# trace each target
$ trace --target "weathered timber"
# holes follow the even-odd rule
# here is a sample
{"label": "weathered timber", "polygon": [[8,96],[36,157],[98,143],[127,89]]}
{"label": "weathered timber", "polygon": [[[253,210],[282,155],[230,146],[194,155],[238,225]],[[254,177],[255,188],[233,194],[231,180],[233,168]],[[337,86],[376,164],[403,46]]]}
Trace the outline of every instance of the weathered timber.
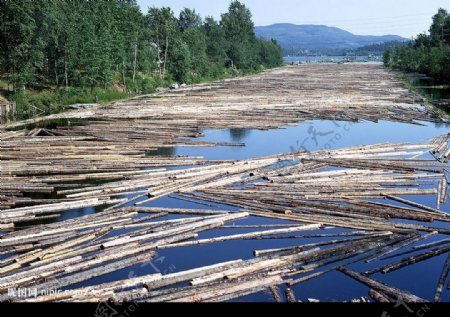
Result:
{"label": "weathered timber", "polygon": [[370,278],[364,276],[358,273],[345,268],[339,268],[339,271],[368,286],[378,291],[386,294],[394,298],[402,298],[406,302],[416,303],[421,302],[428,302],[421,298],[409,293],[382,283]]}

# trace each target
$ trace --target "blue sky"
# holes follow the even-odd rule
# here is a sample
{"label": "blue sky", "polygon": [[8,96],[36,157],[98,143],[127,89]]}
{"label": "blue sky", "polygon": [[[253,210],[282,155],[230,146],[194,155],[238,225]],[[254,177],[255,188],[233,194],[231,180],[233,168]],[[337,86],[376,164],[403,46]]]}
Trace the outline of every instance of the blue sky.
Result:
{"label": "blue sky", "polygon": [[[255,25],[267,25],[275,23],[320,24],[339,27],[356,34],[369,35],[394,34],[409,37],[428,30],[432,15],[436,13],[440,6],[450,11],[450,0],[313,0],[241,0],[245,5],[251,9]],[[170,6],[178,16],[178,12],[185,7],[194,8],[203,16],[211,15],[220,20],[220,14],[226,12],[231,0],[137,0],[144,13],[149,6]]]}

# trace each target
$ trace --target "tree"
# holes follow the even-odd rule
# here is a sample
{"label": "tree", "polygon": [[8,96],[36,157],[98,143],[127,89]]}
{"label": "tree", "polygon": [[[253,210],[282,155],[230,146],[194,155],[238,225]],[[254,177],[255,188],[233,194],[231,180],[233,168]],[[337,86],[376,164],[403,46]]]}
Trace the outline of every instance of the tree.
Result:
{"label": "tree", "polygon": [[200,15],[196,13],[195,9],[191,9],[185,8],[180,12],[178,23],[179,27],[182,33],[190,29],[199,29],[202,25],[202,19]]}
{"label": "tree", "polygon": [[138,68],[139,50],[144,40],[142,36],[142,32],[145,27],[145,21],[136,0],[120,0],[117,9],[117,26],[118,28],[114,39],[116,50],[116,64],[120,65],[123,84],[126,86],[126,80],[127,74],[131,75],[132,82],[134,83],[136,79],[136,75]]}
{"label": "tree", "polygon": [[433,46],[437,46],[442,44],[443,42],[444,33],[444,29],[446,22],[446,21],[449,17],[448,13],[445,9],[441,8],[437,11],[439,12],[433,16],[432,21],[433,21],[431,26],[429,30],[431,39],[431,42]]}
{"label": "tree", "polygon": [[384,65],[388,67],[392,66],[393,62],[393,52],[391,48],[389,48],[384,52],[383,59]]}
{"label": "tree", "polygon": [[444,43],[449,44],[450,44],[450,16],[449,14],[445,20],[443,30],[443,37]]}
{"label": "tree", "polygon": [[224,30],[219,24],[213,17],[209,16],[205,20],[203,27],[207,40],[207,46],[206,51],[208,58],[211,62],[215,63],[223,67],[225,66],[225,61],[228,59],[226,49],[227,51],[227,43],[225,38],[225,34]]}
{"label": "tree", "polygon": [[186,43],[179,38],[177,38],[174,43],[174,47],[170,53],[169,65],[170,73],[177,82],[181,83],[185,83],[189,81],[189,74],[191,67],[191,60],[189,48]]}
{"label": "tree", "polygon": [[200,81],[205,73],[208,66],[207,63],[207,50],[206,37],[204,33],[201,29],[194,28],[190,28],[184,32],[182,37],[183,41],[187,46],[189,50],[191,71],[191,78],[194,82],[196,81]]}
{"label": "tree", "polygon": [[64,56],[67,39],[67,29],[68,31],[66,3],[65,1],[51,1],[49,4],[49,9],[46,17],[47,21],[46,25],[47,27],[46,34],[47,32],[46,54],[48,61],[48,65],[49,69],[48,76],[53,78],[55,84],[58,88],[62,81],[61,78],[64,61]]}
{"label": "tree", "polygon": [[10,1],[0,1],[0,51],[3,67],[8,74],[8,80],[13,86],[13,90],[24,89],[27,85],[35,83],[36,79],[35,75],[38,69],[42,69],[44,65],[44,48],[45,44],[41,36],[43,34],[38,29],[42,27],[43,19],[39,18],[43,15],[41,1],[25,0],[12,0]]}
{"label": "tree", "polygon": [[230,4],[228,12],[222,15],[221,25],[222,25],[228,45],[227,55],[230,58],[232,67],[245,70],[250,69],[254,66],[254,59],[255,55],[253,49],[256,39],[254,32],[254,24],[252,20],[252,15],[249,9],[239,1],[235,0]]}
{"label": "tree", "polygon": [[414,42],[414,47],[420,49],[427,49],[431,47],[431,42],[430,37],[423,33],[417,36]]}
{"label": "tree", "polygon": [[423,34],[419,34],[413,42],[401,47],[398,47],[391,51],[386,51],[384,61],[386,66],[393,67],[403,70],[413,72],[420,72],[432,77],[441,82],[448,82],[450,79],[450,44],[445,36],[448,34],[447,27],[450,29],[450,17],[445,9],[439,9],[437,13],[433,17],[433,21],[430,30],[430,35]]}
{"label": "tree", "polygon": [[[34,104],[36,93],[28,94],[23,93],[26,88],[51,90],[48,95],[71,99],[79,95],[91,97],[97,94],[97,88],[114,89],[120,84],[127,91],[151,91],[165,80],[174,79],[180,82],[199,82],[205,79],[217,79],[229,74],[226,67],[233,67],[245,72],[255,70],[261,66],[272,67],[281,64],[281,51],[276,41],[256,40],[251,13],[240,1],[232,1],[227,13],[223,14],[220,23],[208,16],[205,20],[193,9],[183,9],[177,19],[170,8],[150,8],[145,16],[135,0],[0,0],[0,70],[15,92],[11,98],[22,103],[21,113],[31,115],[28,106]],[[47,97],[45,105],[51,106]],[[65,86],[65,92],[59,89]]]}
{"label": "tree", "polygon": [[264,39],[260,38],[257,43],[258,43],[257,47],[258,51],[258,60],[259,64],[263,66],[268,68],[275,67],[282,65],[283,61],[283,57],[281,48],[278,44],[276,40],[273,39],[269,41],[265,41]]}
{"label": "tree", "polygon": [[157,61],[160,77],[162,79],[166,77],[167,62],[169,54],[169,49],[175,46],[174,44],[178,37],[178,30],[177,21],[171,9],[167,7],[159,8],[153,7],[149,9],[147,17],[147,24],[150,31],[151,41],[157,52]]}

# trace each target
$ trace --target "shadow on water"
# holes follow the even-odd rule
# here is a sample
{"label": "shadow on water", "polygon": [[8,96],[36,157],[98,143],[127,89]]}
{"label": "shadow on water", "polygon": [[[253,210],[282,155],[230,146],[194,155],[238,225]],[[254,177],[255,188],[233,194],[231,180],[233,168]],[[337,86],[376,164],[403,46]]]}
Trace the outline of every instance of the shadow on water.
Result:
{"label": "shadow on water", "polygon": [[[81,118],[60,118],[58,119],[47,119],[40,121],[32,123],[26,124],[23,126],[19,126],[12,128],[8,128],[8,130],[15,131],[19,131],[23,129],[30,130],[37,128],[51,129],[55,129],[59,127],[78,126],[82,126],[88,124],[88,120]],[[96,119],[96,121],[105,121],[107,120]]]}
{"label": "shadow on water", "polygon": [[237,128],[231,128],[233,129],[229,129],[230,137],[233,142],[241,142],[246,140],[250,135],[251,134],[251,130],[247,129]]}
{"label": "shadow on water", "polygon": [[146,156],[164,157],[171,156],[175,156],[177,151],[177,149],[173,147],[164,147],[162,148],[158,148],[158,149],[146,152]]}
{"label": "shadow on water", "polygon": [[421,74],[412,73],[404,75],[405,77],[418,93],[430,100],[431,100],[434,106],[450,114],[450,86],[445,84],[440,83],[434,79]]}

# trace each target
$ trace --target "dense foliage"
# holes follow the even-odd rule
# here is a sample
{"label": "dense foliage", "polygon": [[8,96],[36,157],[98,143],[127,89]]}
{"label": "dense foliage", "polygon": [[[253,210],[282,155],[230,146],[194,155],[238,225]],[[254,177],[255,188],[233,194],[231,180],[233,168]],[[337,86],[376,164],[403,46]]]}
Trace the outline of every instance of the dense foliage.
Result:
{"label": "dense foliage", "polygon": [[388,49],[394,50],[400,47],[407,45],[409,41],[387,41],[389,42],[378,43],[361,47],[351,51],[346,52],[350,55],[351,53],[359,55],[359,56],[364,55],[368,55],[372,54],[373,55],[382,56]]}
{"label": "dense foliage", "polygon": [[433,22],[430,28],[429,35],[425,34],[418,35],[409,45],[387,50],[384,55],[384,61],[385,65],[391,67],[410,72],[418,72],[426,74],[442,82],[450,82],[450,16],[447,11],[443,9],[439,9],[438,13],[433,16]]}
{"label": "dense foliage", "polygon": [[[22,117],[32,115],[26,104],[33,103],[37,91],[45,90],[48,96],[62,96],[58,101],[65,102],[65,96],[71,100],[71,92],[78,91],[83,96],[88,96],[82,100],[98,99],[99,90],[106,95],[109,90],[139,93],[153,91],[156,87],[175,81],[182,83],[193,83],[253,72],[282,64],[282,51],[274,40],[268,41],[255,37],[251,12],[239,1],[231,2],[228,12],[222,15],[221,21],[215,21],[212,17],[202,18],[194,10],[184,9],[177,18],[171,9],[151,7],[145,15],[134,0],[0,0],[0,74],[14,93],[13,99],[22,100]],[[43,112],[50,112],[50,107]]]}

